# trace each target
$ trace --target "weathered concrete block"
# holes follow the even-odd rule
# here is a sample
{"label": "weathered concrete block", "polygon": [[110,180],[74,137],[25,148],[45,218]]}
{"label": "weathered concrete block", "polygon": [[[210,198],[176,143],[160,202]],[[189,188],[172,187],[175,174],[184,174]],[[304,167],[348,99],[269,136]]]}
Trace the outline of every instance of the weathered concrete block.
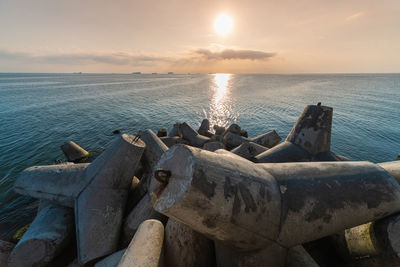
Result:
{"label": "weathered concrete block", "polygon": [[246,142],[244,143],[243,143],[239,146],[231,150],[231,152],[244,158],[253,161],[255,161],[255,156],[269,149],[264,146],[262,146],[252,142]]}
{"label": "weathered concrete block", "polygon": [[319,266],[306,250],[304,248],[302,245],[298,245],[289,249],[287,255],[286,260],[285,267],[319,267]]}
{"label": "weathered concrete block", "polygon": [[6,241],[0,240],[0,266],[8,267],[8,259],[11,252],[15,246],[15,244],[11,243]]}
{"label": "weathered concrete block", "polygon": [[246,251],[267,247],[272,241],[286,247],[290,247],[320,238],[360,224],[379,219],[387,215],[400,211],[400,186],[392,175],[379,166],[369,162],[322,162],[267,164],[254,164],[246,160],[185,146],[174,146],[162,156],[156,168],[171,172],[168,183],[159,183],[158,188],[152,188],[153,204],[155,210],[184,223],[193,229],[225,244]]}
{"label": "weathered concrete block", "polygon": [[73,220],[73,210],[69,208],[53,204],[49,204],[40,211],[28,229],[13,250],[9,258],[9,267],[16,266],[20,267],[27,266],[44,266],[53,260],[71,241],[74,233]]}
{"label": "weathered concrete block", "polygon": [[153,267],[162,266],[162,251],[164,236],[164,228],[163,224],[159,221],[155,220],[147,220],[142,223],[136,233],[129,245],[117,267],[145,266],[148,267]]}
{"label": "weathered concrete block", "polygon": [[250,141],[265,147],[270,148],[274,147],[275,145],[279,143],[282,139],[275,130],[273,130],[255,137],[251,138]]}
{"label": "weathered concrete block", "polygon": [[222,142],[214,141],[212,142],[208,142],[204,144],[203,149],[210,151],[212,151],[212,152],[219,149],[224,149],[225,147],[223,143]]}
{"label": "weathered concrete block", "polygon": [[225,132],[225,127],[216,125],[214,125],[213,128],[215,132],[215,135],[223,135]]}
{"label": "weathered concrete block", "polygon": [[122,257],[126,250],[126,248],[121,250],[120,250],[108,256],[95,264],[94,267],[117,267]]}
{"label": "weathered concrete block", "polygon": [[187,226],[172,219],[167,222],[165,229],[164,253],[165,257],[165,266],[184,267],[190,266],[192,267],[215,266],[215,262],[214,243],[202,235],[194,231]]}
{"label": "weathered concrete block", "polygon": [[244,252],[231,248],[219,243],[220,242],[215,242],[217,265],[219,267],[255,267],[264,266],[283,267],[286,259],[287,249],[276,244],[273,244],[265,248],[253,251]]}
{"label": "weathered concrete block", "polygon": [[151,200],[147,193],[140,201],[132,210],[126,218],[123,227],[123,231],[122,244],[127,245],[130,241],[134,235],[141,223],[146,220],[151,219],[156,219],[164,222],[168,221],[165,215],[159,213],[153,209],[152,205]]}
{"label": "weathered concrete block", "polygon": [[208,137],[204,136],[201,135],[185,122],[181,124],[180,124],[179,128],[180,132],[182,135],[182,137],[188,141],[189,141],[190,145],[197,147],[201,147],[207,142],[210,140]]}
{"label": "weathered concrete block", "polygon": [[180,123],[178,122],[176,122],[173,126],[173,127],[170,132],[169,135],[171,137],[178,136],[178,137],[180,136],[179,127]]}
{"label": "weathered concrete block", "polygon": [[89,154],[90,153],[78,145],[74,142],[73,141],[69,141],[62,145],[61,148],[63,152],[67,158],[67,160],[73,162],[81,160],[83,158],[87,157]]}
{"label": "weathered concrete block", "polygon": [[199,134],[207,137],[211,137],[213,135],[210,131],[210,123],[208,119],[203,119],[203,120],[199,128],[198,132]]}
{"label": "weathered concrete block", "polygon": [[237,135],[240,135],[241,129],[241,127],[237,124],[231,124],[225,131],[223,135],[225,135],[229,132]]}

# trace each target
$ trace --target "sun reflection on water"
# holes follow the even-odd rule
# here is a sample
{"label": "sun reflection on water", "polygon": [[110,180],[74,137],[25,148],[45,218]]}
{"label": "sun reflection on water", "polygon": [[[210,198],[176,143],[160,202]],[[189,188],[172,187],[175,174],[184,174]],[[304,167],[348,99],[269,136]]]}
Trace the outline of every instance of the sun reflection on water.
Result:
{"label": "sun reflection on water", "polygon": [[227,126],[233,118],[232,110],[231,95],[231,82],[232,74],[219,73],[214,75],[210,89],[212,93],[212,98],[210,104],[210,108],[208,116],[211,125]]}

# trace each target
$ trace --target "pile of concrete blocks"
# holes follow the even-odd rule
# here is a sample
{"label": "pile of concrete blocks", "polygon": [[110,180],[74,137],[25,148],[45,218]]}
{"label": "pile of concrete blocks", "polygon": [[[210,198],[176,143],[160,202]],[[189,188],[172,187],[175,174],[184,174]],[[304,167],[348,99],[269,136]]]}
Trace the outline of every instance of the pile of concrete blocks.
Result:
{"label": "pile of concrete blocks", "polygon": [[[281,138],[274,129],[252,138],[236,123],[226,128],[216,125],[211,128],[208,120],[204,119],[197,131],[185,122],[175,124],[169,133],[163,128],[156,134],[150,130],[141,131],[135,136],[127,134],[119,135],[110,146],[91,163],[63,164],[31,167],[22,172],[15,182],[14,188],[18,193],[40,199],[37,216],[23,237],[14,247],[6,243],[2,258],[10,266],[161,266],[169,267],[192,266],[278,266],[333,266],[318,254],[324,252],[318,242],[328,238],[334,250],[329,250],[330,254],[342,259],[341,266],[400,266],[400,162],[373,163],[351,161],[331,151],[332,108],[318,104],[307,106],[284,141],[280,143]],[[73,142],[68,151],[74,155],[75,148],[82,152],[81,148]]]}

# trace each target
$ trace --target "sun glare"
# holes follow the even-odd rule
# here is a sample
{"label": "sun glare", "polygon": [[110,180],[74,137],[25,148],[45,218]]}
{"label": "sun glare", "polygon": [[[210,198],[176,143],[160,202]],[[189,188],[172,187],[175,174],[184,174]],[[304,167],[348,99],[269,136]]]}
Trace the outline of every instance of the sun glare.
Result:
{"label": "sun glare", "polygon": [[217,17],[217,18],[214,23],[214,28],[217,34],[224,36],[225,35],[231,32],[233,26],[233,22],[231,18],[227,15],[223,13]]}

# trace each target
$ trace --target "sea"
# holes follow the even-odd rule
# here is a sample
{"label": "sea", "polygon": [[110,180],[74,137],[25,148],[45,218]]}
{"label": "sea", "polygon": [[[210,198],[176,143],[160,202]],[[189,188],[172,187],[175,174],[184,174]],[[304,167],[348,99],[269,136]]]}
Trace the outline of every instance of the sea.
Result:
{"label": "sea", "polygon": [[60,147],[63,143],[72,140],[87,150],[95,152],[104,150],[114,139],[113,130],[121,129],[123,133],[137,134],[140,130],[151,129],[156,132],[160,128],[171,129],[174,122],[187,122],[194,128],[198,128],[203,118],[208,118],[213,125],[227,126],[236,122],[252,137],[274,129],[284,140],[306,105],[320,103],[334,108],[331,149],[334,153],[356,160],[365,160],[373,162],[394,161],[400,152],[400,74],[301,74],[287,75],[251,74],[64,74],[0,73],[0,239],[9,239],[17,229],[29,223],[35,216],[37,203],[34,199],[16,194],[13,190],[13,183],[21,171],[31,166],[54,164],[56,160],[66,161]]}

